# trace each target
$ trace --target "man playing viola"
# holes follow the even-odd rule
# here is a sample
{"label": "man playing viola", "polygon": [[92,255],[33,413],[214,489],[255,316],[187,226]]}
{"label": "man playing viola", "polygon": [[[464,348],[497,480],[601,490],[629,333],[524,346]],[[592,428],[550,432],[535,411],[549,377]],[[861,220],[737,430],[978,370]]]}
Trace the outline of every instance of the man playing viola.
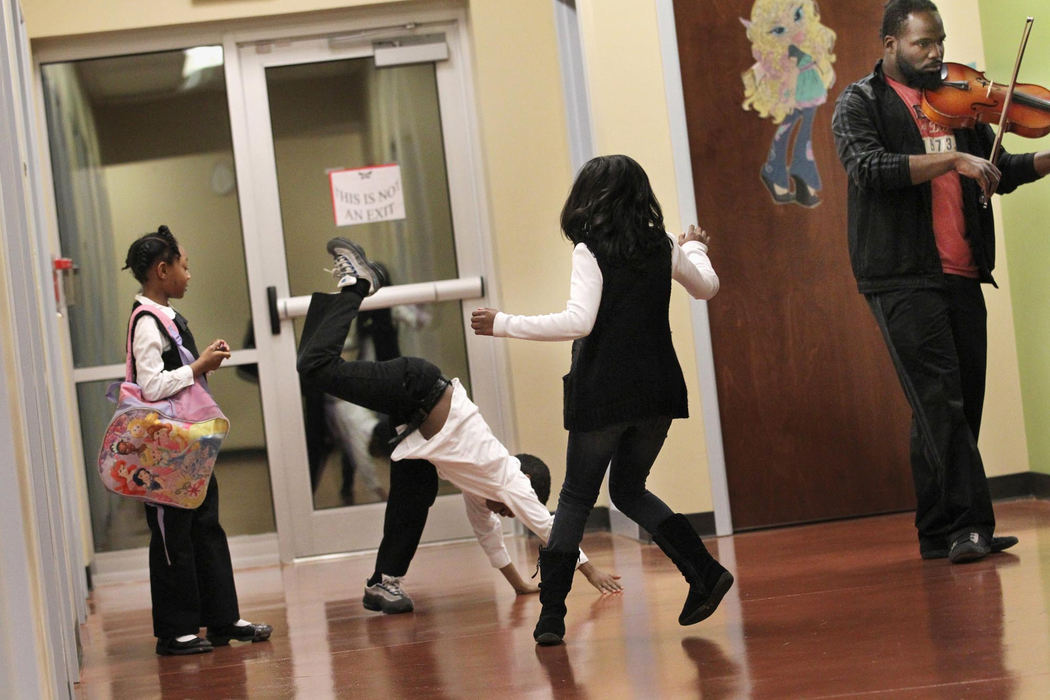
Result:
{"label": "man playing viola", "polygon": [[945,33],[938,10],[930,0],[890,0],[885,6],[882,26],[883,55],[871,74],[845,88],[837,102],[832,123],[838,154],[848,174],[848,239],[852,270],[881,330],[911,409],[911,463],[917,497],[916,524],[922,559],[948,558],[954,563],[973,561],[1015,545],[1016,537],[994,537],[995,520],[985,472],[977,444],[984,398],[987,348],[986,312],[981,283],[993,283],[994,235],[992,211],[980,203],[994,192],[1007,193],[1050,172],[1050,151],[1017,155],[1001,152],[994,164],[988,161],[994,141],[993,130],[985,124],[954,130],[932,123],[921,111],[922,90],[939,88]]}

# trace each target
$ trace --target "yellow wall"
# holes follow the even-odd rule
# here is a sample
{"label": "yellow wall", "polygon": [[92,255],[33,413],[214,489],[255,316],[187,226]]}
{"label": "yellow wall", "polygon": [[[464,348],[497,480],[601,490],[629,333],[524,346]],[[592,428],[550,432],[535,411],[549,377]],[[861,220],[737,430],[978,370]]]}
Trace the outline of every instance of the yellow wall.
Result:
{"label": "yellow wall", "polygon": [[[1050,342],[1050,286],[1047,281],[1046,262],[1050,253],[1050,239],[1046,234],[1046,223],[1050,214],[1050,183],[1045,180],[1021,188],[1001,199],[1002,225],[998,228],[1004,233],[998,249],[1000,255],[1009,254],[1015,283],[1010,290],[1016,322],[1017,346],[1024,395],[1023,416],[1027,434],[1031,470],[1050,474],[1050,407],[1045,399],[1050,389],[1050,354],[1045,350]],[[1031,15],[1035,19],[1018,78],[1019,82],[1045,86],[1050,85],[1050,55],[1046,50],[1050,36],[1050,28],[1046,22],[1046,0],[1018,0],[1006,3],[981,0],[980,5],[982,34],[986,41],[987,63],[981,67],[989,77],[1001,82],[1007,81],[1012,73],[1026,17]],[[1038,151],[1050,148],[1050,136],[1034,139],[1008,134],[1003,139],[1003,148],[1015,153]]]}
{"label": "yellow wall", "polygon": [[[632,0],[578,0],[577,5],[590,95],[595,146],[598,153],[624,153],[634,157],[646,170],[663,210],[669,230],[679,231],[691,222],[678,222],[679,205],[674,170],[655,3]],[[689,389],[691,418],[675,422],[648,483],[652,491],[664,498],[672,509],[689,513],[713,510],[707,467],[707,456],[687,293],[677,285],[673,285],[671,324],[676,349]],[[717,231],[712,232],[712,261],[717,272]]]}
{"label": "yellow wall", "polygon": [[[563,309],[569,286],[571,244],[560,235],[558,218],[573,175],[570,166],[553,15],[551,4],[480,0],[470,4],[471,39],[475,56],[475,83],[485,156],[490,217],[497,271],[493,302],[512,313],[543,313]],[[518,443],[514,448],[535,453],[551,465],[554,495],[564,475],[565,432],[562,426],[561,378],[570,364],[568,343],[542,343],[513,340],[493,340],[505,344],[511,369],[510,384]]]}
{"label": "yellow wall", "polygon": [[[988,355],[987,390],[980,440],[980,447],[987,475],[994,476],[1028,471],[1030,467],[1025,428],[1025,417],[1021,400],[1021,382],[1011,294],[1011,281],[1004,235],[1010,235],[1001,218],[1003,200],[995,196],[993,203],[996,220],[996,245],[997,255],[995,275],[999,288],[984,286],[988,315],[989,350]],[[978,0],[952,0],[938,5],[947,34],[945,60],[967,64],[974,63],[983,70],[986,63],[978,14]]]}
{"label": "yellow wall", "polygon": [[[19,503],[22,515],[24,541],[13,538],[9,545],[12,552],[21,548],[24,571],[12,572],[5,582],[12,590],[23,584],[31,600],[30,611],[22,611],[36,621],[35,630],[22,636],[24,643],[33,645],[39,665],[37,669],[18,669],[8,666],[15,657],[6,649],[0,650],[0,674],[11,677],[36,670],[42,674],[54,672],[56,661],[43,630],[49,630],[44,601],[39,597],[46,586],[36,544],[40,538],[31,486],[27,479],[16,479],[13,484],[8,482],[5,488],[14,488],[13,498]],[[31,388],[25,387],[18,361],[17,324],[10,292],[11,286],[7,274],[9,264],[5,256],[5,246],[0,244],[0,308],[0,365],[4,378],[0,400],[10,418],[9,431],[10,443],[1,459],[9,454],[15,455],[14,466],[16,476],[19,469],[32,463],[24,419],[22,394]],[[8,591],[4,590],[0,592],[0,605],[8,600]],[[3,219],[0,215],[0,243],[6,234],[2,226]],[[4,202],[0,196],[0,208]]]}
{"label": "yellow wall", "polygon": [[139,0],[96,0],[92,2],[71,2],[67,0],[20,0],[23,10],[30,38],[58,37],[137,29],[278,15],[320,10],[360,7],[382,4],[382,0],[244,0],[232,2],[197,0],[162,0],[158,2],[143,2]]}

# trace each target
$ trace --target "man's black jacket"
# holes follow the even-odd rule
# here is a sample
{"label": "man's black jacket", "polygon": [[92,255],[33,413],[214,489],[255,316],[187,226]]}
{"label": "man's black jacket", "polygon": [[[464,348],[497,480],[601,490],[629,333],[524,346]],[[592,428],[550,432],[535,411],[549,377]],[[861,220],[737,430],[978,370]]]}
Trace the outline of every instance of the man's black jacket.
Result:
{"label": "man's black jacket", "polygon": [[[899,289],[942,285],[942,267],[933,231],[931,183],[911,184],[908,155],[925,153],[924,142],[908,108],[884,78],[881,60],[870,75],[848,86],[838,98],[831,125],[838,153],[848,175],[848,238],[851,263],[860,293],[868,293]],[[960,176],[967,237],[983,282],[994,282],[995,244],[992,209],[979,204],[980,188],[974,180]],[[1038,178],[1031,153],[1014,155],[1002,151],[996,163],[1003,175],[996,191],[1004,194]],[[954,130],[957,150],[987,159],[994,141],[994,133],[988,125],[978,124],[976,128]]]}

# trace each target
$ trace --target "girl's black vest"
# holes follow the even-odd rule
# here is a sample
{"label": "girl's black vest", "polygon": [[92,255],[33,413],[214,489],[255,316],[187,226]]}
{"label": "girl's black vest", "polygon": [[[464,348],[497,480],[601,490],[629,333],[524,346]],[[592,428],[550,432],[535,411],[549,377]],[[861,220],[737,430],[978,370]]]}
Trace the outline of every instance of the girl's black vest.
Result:
{"label": "girl's black vest", "polygon": [[564,423],[566,430],[590,431],[625,422],[654,417],[688,417],[686,385],[672,343],[668,315],[671,286],[671,246],[667,244],[631,264],[617,263],[595,255],[603,277],[602,295],[594,327],[589,335],[573,342],[571,370],[564,378]]}
{"label": "girl's black vest", "polygon": [[[198,357],[198,353],[193,336],[189,329],[186,319],[176,311],[174,322],[180,333],[183,346],[188,350],[194,358]],[[171,348],[161,353],[165,371],[172,371],[184,365],[175,342],[169,337]],[[159,320],[153,319],[164,337],[168,337],[168,333],[164,326]],[[132,307],[132,312],[142,304],[136,300]],[[133,346],[133,334],[135,329],[131,328],[131,343]],[[135,381],[135,369],[134,366],[132,380]]]}

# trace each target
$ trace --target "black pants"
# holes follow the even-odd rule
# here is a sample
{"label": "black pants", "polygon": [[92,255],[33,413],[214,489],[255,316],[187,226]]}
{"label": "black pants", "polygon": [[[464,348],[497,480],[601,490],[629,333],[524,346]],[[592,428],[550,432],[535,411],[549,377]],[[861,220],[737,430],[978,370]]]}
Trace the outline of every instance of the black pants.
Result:
{"label": "black pants", "polygon": [[390,489],[384,517],[383,537],[377,553],[374,576],[384,574],[401,577],[405,575],[417,549],[428,515],[429,509],[434,502],[438,492],[438,476],[434,466],[425,460],[391,461],[390,470]]}
{"label": "black pants", "polygon": [[[303,383],[346,401],[389,415],[394,425],[407,422],[442,377],[439,367],[420,358],[403,357],[381,362],[343,360],[341,353],[350,325],[358,313],[362,297],[357,287],[347,287],[337,294],[314,293],[303,329],[298,359],[298,369]],[[436,470],[430,463],[419,459],[391,463],[391,485],[384,517],[384,535],[377,555],[376,572],[396,576],[405,574],[418,546],[429,510],[437,495],[438,481]]]}
{"label": "black pants", "polygon": [[390,416],[395,425],[407,422],[430,394],[442,376],[438,366],[420,358],[402,357],[381,362],[369,361],[348,361],[342,358],[342,349],[352,321],[358,314],[362,296],[356,287],[347,287],[337,294],[313,294],[302,333],[297,365],[301,380],[306,388],[320,390],[338,398]]}
{"label": "black pants", "polygon": [[901,290],[867,295],[867,300],[880,327],[913,414],[911,428],[911,463],[917,499],[916,522],[921,550],[943,548],[946,541],[973,529],[990,538],[996,525],[982,459],[977,446],[984,398],[987,350],[986,309],[979,281],[945,274],[946,287],[938,289]]}
{"label": "black pants", "polygon": [[669,507],[646,488],[646,480],[666,438],[671,421],[670,417],[655,417],[588,431],[569,431],[567,450],[567,470],[548,543],[548,549],[571,553],[579,547],[588,517],[598,496],[601,484],[608,469],[610,497],[618,509],[649,532],[654,533],[662,522],[674,514]]}
{"label": "black pants", "polygon": [[192,510],[170,507],[145,506],[146,518],[150,529],[149,562],[154,635],[160,639],[198,633],[202,626],[218,627],[236,622],[240,617],[231,561],[226,535],[219,522],[219,498],[217,482],[213,474],[205,499],[197,509]]}

